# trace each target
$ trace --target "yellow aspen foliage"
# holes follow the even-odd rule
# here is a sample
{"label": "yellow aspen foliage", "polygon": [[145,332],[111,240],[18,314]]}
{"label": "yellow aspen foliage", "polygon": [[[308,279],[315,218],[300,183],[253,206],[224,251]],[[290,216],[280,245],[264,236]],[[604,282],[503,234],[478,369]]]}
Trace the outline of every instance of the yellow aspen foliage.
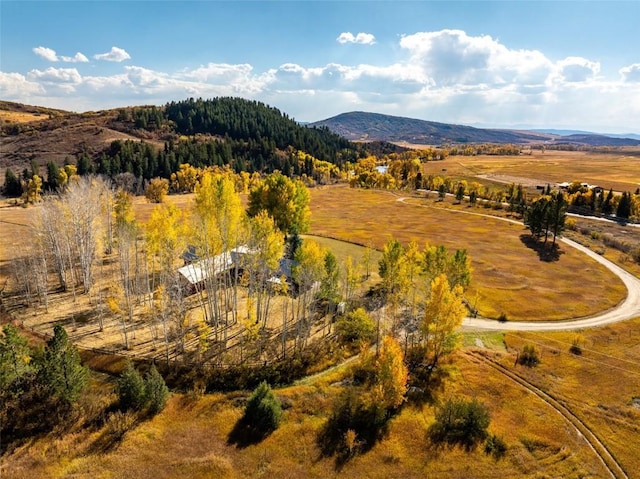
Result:
{"label": "yellow aspen foliage", "polygon": [[382,343],[382,347],[376,360],[376,374],[377,378],[373,393],[375,398],[387,408],[391,409],[399,407],[405,399],[407,390],[408,376],[408,370],[405,364],[401,347],[393,337],[389,336],[385,336]]}
{"label": "yellow aspen foliage", "polygon": [[169,183],[167,179],[161,178],[153,178],[146,187],[145,192],[145,196],[149,202],[154,203],[162,203],[164,199],[168,193],[169,189]]}
{"label": "yellow aspen foliage", "polygon": [[37,203],[41,200],[42,186],[42,178],[38,175],[34,175],[25,185],[23,182],[23,190],[24,192],[22,198],[25,205]]}
{"label": "yellow aspen foliage", "polygon": [[431,281],[431,291],[430,296],[426,303],[424,318],[420,325],[420,330],[427,347],[427,356],[432,365],[436,365],[440,357],[452,351],[456,344],[455,330],[461,325],[466,312],[463,300],[463,289],[459,284],[451,288],[446,275],[442,273]]}

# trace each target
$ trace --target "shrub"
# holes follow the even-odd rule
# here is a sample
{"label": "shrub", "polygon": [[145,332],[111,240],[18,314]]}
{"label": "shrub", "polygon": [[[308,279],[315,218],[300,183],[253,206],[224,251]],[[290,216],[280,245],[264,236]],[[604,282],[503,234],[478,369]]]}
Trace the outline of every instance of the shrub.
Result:
{"label": "shrub", "polygon": [[529,367],[534,367],[538,365],[540,361],[539,353],[536,347],[532,345],[525,345],[522,350],[519,354],[517,362],[522,365]]}
{"label": "shrub", "polygon": [[135,425],[136,419],[134,414],[130,412],[115,411],[108,416],[105,426],[105,435],[114,441],[120,441],[129,430]]}
{"label": "shrub", "polygon": [[495,460],[502,458],[505,454],[507,450],[507,446],[504,440],[500,437],[492,433],[487,439],[485,443],[485,453],[488,455],[492,455]]}
{"label": "shrub", "polygon": [[337,321],[336,326],[336,331],[341,340],[345,342],[352,342],[369,341],[373,338],[375,331],[375,324],[373,320],[366,312],[363,308],[358,308]]}
{"label": "shrub", "polygon": [[567,230],[576,231],[577,229],[577,222],[575,218],[567,218],[565,221],[565,226]]}
{"label": "shrub", "polygon": [[584,342],[584,337],[581,335],[577,335],[572,339],[572,344],[570,348],[570,352],[573,354],[577,355],[581,355],[582,353],[582,346]]}
{"label": "shrub", "polygon": [[266,382],[262,382],[253,392],[247,402],[244,413],[244,421],[256,429],[262,432],[268,432],[276,430],[279,426],[282,416],[282,408],[280,402],[273,392],[271,388]]}
{"label": "shrub", "polygon": [[161,178],[155,178],[150,181],[145,190],[145,196],[149,202],[154,203],[162,203],[169,190],[169,183],[167,179]]}
{"label": "shrub", "polygon": [[472,449],[480,442],[488,437],[487,429],[490,423],[490,414],[485,406],[474,399],[470,401],[462,399],[448,399],[444,404],[437,408],[435,416],[435,422],[429,427],[428,435],[432,442],[439,444],[446,444],[452,446],[459,445],[468,450]]}
{"label": "shrub", "polygon": [[337,454],[339,459],[345,460],[360,452],[364,452],[372,447],[386,434],[389,415],[384,407],[359,388],[348,387],[337,400],[330,416],[320,433],[318,440],[323,455],[328,456]]}

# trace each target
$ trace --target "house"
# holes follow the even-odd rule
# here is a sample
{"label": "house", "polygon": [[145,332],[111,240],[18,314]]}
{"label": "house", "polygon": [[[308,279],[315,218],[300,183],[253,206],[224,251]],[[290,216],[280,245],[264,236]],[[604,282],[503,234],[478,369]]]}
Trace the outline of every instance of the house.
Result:
{"label": "house", "polygon": [[224,273],[228,272],[235,266],[230,252],[226,252],[211,258],[207,258],[189,263],[177,270],[185,287],[189,294],[193,294],[199,290],[203,289],[205,281],[212,277],[217,277]]}
{"label": "house", "polygon": [[[190,249],[181,255],[186,264],[177,270],[188,296],[204,289],[204,283],[211,278],[221,279],[227,274],[233,279],[251,268],[251,257],[255,251],[244,245],[210,258],[199,259],[194,250]],[[296,291],[297,287],[294,282],[292,271],[296,261],[286,258],[280,258],[277,270],[266,280],[272,284],[280,284],[283,277],[289,286],[293,287],[292,291]],[[197,258],[196,259],[187,263],[187,259]]]}

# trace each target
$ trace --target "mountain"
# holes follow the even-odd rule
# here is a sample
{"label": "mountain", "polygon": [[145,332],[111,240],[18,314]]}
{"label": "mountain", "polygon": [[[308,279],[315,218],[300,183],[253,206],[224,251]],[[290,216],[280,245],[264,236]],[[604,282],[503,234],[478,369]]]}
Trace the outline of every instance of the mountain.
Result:
{"label": "mountain", "polygon": [[442,123],[381,114],[357,111],[341,114],[331,118],[308,124],[315,127],[327,127],[332,131],[352,141],[372,141],[372,140],[413,144],[418,145],[440,145],[448,143],[512,143],[519,144],[544,143],[548,144],[559,143],[575,143],[593,146],[609,145],[622,146],[638,146],[640,141],[633,139],[618,139],[600,135],[581,132],[567,136],[542,131],[526,130],[491,129],[476,128],[468,126]]}
{"label": "mountain", "polygon": [[577,130],[551,129],[531,129],[530,131],[545,133],[562,136],[582,135],[595,136],[602,136],[610,138],[630,139],[635,140],[640,140],[640,134],[628,133],[619,133],[615,134],[611,133],[599,133],[587,131]]}

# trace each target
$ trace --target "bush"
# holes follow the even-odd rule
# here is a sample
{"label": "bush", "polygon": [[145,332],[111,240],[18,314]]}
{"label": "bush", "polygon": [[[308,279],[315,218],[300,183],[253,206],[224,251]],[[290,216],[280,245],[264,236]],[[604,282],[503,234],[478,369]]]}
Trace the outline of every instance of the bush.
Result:
{"label": "bush", "polygon": [[244,413],[244,421],[252,427],[262,432],[270,432],[276,430],[279,426],[282,416],[282,408],[280,402],[273,392],[271,388],[266,382],[262,382],[253,392],[247,402]]}
{"label": "bush", "polygon": [[332,413],[318,436],[318,443],[324,456],[337,455],[338,461],[344,461],[360,452],[364,452],[372,447],[386,434],[389,415],[384,407],[359,388],[349,387],[343,392],[334,405]]}
{"label": "bush", "polygon": [[490,415],[486,407],[476,400],[467,401],[463,399],[448,399],[444,404],[437,408],[435,416],[435,422],[429,427],[428,435],[432,442],[439,444],[446,444],[452,446],[459,445],[470,451],[480,442],[488,437],[487,429],[490,423]]}
{"label": "bush", "polygon": [[162,178],[155,178],[150,181],[145,190],[145,196],[149,202],[154,203],[162,203],[169,190],[169,180]]}
{"label": "bush", "polygon": [[502,458],[505,454],[507,450],[507,445],[501,437],[491,434],[487,439],[485,443],[485,453],[488,455],[492,455],[495,460]]}
{"label": "bush", "polygon": [[359,342],[364,341],[366,342],[372,340],[375,332],[375,324],[373,320],[366,312],[363,308],[358,308],[344,317],[339,319],[336,324],[336,332],[343,342]]}
{"label": "bush", "polygon": [[572,344],[570,348],[570,352],[573,354],[578,355],[582,355],[582,346],[584,342],[584,337],[581,335],[577,335],[572,339]]}
{"label": "bush", "polygon": [[532,345],[525,345],[522,350],[519,354],[517,362],[522,365],[529,367],[534,367],[538,365],[540,361],[539,353],[536,347]]}

